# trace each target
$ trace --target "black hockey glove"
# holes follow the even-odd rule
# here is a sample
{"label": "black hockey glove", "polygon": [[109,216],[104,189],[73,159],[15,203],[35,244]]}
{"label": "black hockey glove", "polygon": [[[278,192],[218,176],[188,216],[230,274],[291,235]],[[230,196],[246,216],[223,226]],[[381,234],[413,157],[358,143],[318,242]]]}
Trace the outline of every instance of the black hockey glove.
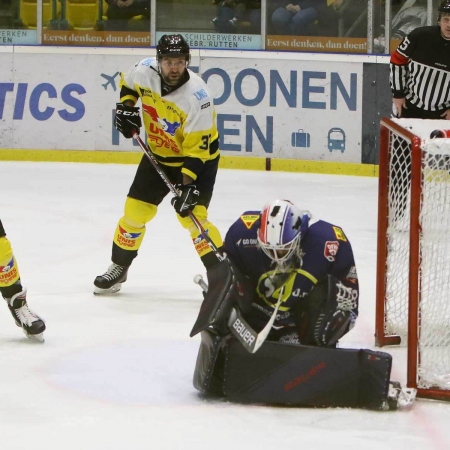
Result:
{"label": "black hockey glove", "polygon": [[116,103],[116,111],[114,124],[117,130],[121,132],[124,137],[128,139],[133,137],[132,131],[135,130],[139,135],[140,129],[142,125],[139,108],[125,105],[122,103]]}
{"label": "black hockey glove", "polygon": [[191,184],[181,185],[183,184],[178,184],[174,187],[179,191],[179,196],[172,198],[171,203],[174,208],[178,214],[182,217],[186,217],[189,215],[189,211],[192,210],[197,203],[200,192],[197,189],[195,185]]}

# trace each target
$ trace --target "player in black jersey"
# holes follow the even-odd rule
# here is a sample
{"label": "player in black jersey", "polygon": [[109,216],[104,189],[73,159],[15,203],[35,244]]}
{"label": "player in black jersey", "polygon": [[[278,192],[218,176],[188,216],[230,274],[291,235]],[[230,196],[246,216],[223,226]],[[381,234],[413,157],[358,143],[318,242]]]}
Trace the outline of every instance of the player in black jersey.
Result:
{"label": "player in black jersey", "polygon": [[443,0],[438,7],[438,25],[417,28],[404,38],[391,57],[390,64],[390,82],[393,95],[393,111],[395,116],[405,118],[438,119],[445,119],[450,120],[450,0]]}

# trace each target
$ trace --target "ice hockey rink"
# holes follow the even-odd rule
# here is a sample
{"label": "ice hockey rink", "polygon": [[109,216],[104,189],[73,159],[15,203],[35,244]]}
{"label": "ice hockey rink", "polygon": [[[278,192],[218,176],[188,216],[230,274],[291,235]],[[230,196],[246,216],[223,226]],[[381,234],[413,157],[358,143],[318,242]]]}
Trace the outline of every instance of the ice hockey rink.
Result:
{"label": "ice hockey rink", "polygon": [[[0,216],[13,246],[31,307],[46,320],[45,345],[29,341],[15,325],[5,303],[0,313],[0,449],[67,450],[202,450],[259,449],[301,450],[306,448],[348,450],[446,450],[450,449],[450,403],[419,399],[408,411],[377,412],[354,409],[319,409],[236,404],[222,400],[205,398],[193,388],[192,379],[200,338],[189,336],[203,297],[192,280],[196,273],[205,273],[187,234],[179,225],[168,198],[163,203],[156,218],[149,224],[144,242],[121,292],[113,297],[95,297],[92,293],[92,283],[96,275],[103,273],[109,265],[112,235],[136,169],[136,165],[117,165],[66,163],[0,162],[1,199]],[[210,211],[210,218],[224,234],[231,223],[245,210],[261,208],[265,201],[279,197],[289,199],[315,216],[341,226],[352,243],[360,282],[360,314],[355,327],[341,342],[341,348],[374,348],[377,196],[377,178],[293,173],[220,170]],[[394,356],[392,379],[405,382],[407,373],[403,349],[384,348]]]}

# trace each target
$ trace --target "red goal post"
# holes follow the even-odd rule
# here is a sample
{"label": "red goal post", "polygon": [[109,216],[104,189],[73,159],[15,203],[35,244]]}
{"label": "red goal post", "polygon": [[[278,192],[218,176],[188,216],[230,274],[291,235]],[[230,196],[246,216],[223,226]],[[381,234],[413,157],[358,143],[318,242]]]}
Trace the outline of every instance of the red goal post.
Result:
{"label": "red goal post", "polygon": [[450,128],[450,122],[442,120],[398,119],[382,118],[380,126],[379,191],[377,255],[376,329],[375,338],[377,346],[407,344],[407,386],[418,389],[418,396],[450,400],[450,139],[429,139],[430,133],[436,129]]}

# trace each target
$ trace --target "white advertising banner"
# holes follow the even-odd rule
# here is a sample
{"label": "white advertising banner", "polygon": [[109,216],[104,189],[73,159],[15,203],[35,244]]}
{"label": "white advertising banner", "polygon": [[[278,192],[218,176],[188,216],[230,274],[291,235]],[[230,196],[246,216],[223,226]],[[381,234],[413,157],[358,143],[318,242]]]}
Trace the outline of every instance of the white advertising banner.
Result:
{"label": "white advertising banner", "polygon": [[219,131],[221,135],[220,147],[224,154],[293,159],[335,161],[361,163],[361,144],[362,82],[363,64],[356,62],[303,61],[294,59],[282,60],[219,58],[202,58],[200,66],[203,77],[214,95],[218,116]]}
{"label": "white advertising banner", "polygon": [[[361,163],[361,130],[362,62],[329,62],[321,60],[248,59],[240,58],[200,57],[193,51],[192,70],[201,72],[213,94],[218,114],[218,125],[221,138],[220,147],[224,155],[352,162]],[[0,53],[0,144],[1,148],[35,149],[139,151],[134,141],[124,139],[113,126],[113,113],[119,97],[120,71],[124,71],[143,58],[154,55],[154,49],[126,54],[58,53]]]}
{"label": "white advertising banner", "polygon": [[0,111],[0,127],[1,147],[24,149],[99,150],[139,151],[134,141],[124,139],[113,126],[113,113],[119,98],[120,71],[126,70],[145,57],[153,55],[148,54],[120,55],[68,54],[43,54],[15,53],[13,63],[10,54],[0,54],[0,109],[4,101],[4,107]]}
{"label": "white advertising banner", "polygon": [[7,95],[14,90],[14,73],[13,69],[14,67],[13,63],[14,53],[0,53],[0,148],[10,148],[13,146],[12,139],[12,115],[6,112],[13,111],[14,107],[14,100],[13,95]]}

